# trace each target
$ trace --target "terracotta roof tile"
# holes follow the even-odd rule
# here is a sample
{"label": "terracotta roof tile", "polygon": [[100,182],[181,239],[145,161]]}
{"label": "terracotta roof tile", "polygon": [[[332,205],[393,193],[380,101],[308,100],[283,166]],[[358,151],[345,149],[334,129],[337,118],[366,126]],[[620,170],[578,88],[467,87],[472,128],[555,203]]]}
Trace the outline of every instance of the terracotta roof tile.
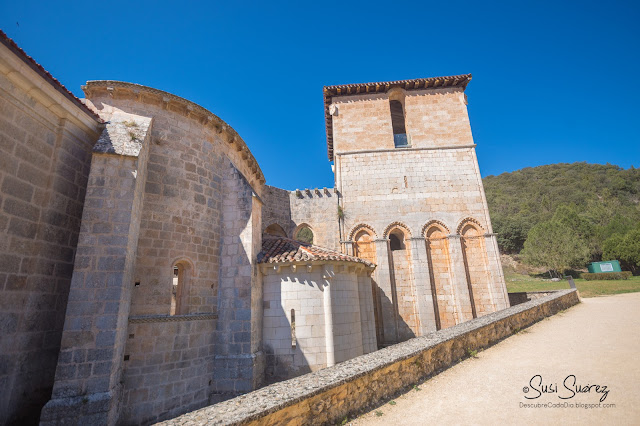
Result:
{"label": "terracotta roof tile", "polygon": [[350,95],[384,93],[393,88],[399,87],[408,90],[415,90],[457,86],[465,89],[472,77],[470,73],[462,75],[437,77],[384,82],[380,82],[326,86],[323,89],[325,109],[325,123],[327,139],[327,150],[329,161],[334,161],[334,156],[332,126],[332,116],[329,111],[329,108],[333,97]]}
{"label": "terracotta roof tile", "polygon": [[98,123],[103,123],[103,120],[93,111],[63,85],[30,56],[22,49],[0,29],[0,42],[4,45],[50,84],[55,89],[77,106]]}
{"label": "terracotta roof tile", "polygon": [[258,263],[280,263],[302,261],[326,261],[330,260],[351,262],[364,264],[369,267],[375,267],[375,264],[363,259],[343,254],[330,249],[282,237],[265,236],[263,239],[262,250],[258,255]]}

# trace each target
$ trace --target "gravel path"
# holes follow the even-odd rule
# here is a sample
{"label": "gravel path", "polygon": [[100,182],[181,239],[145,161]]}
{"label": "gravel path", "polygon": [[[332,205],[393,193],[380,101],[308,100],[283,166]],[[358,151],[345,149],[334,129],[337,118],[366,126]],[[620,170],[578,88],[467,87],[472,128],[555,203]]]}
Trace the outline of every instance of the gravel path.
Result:
{"label": "gravel path", "polygon": [[[489,424],[640,424],[640,292],[604,297],[583,299],[581,304],[545,320],[478,354],[477,358],[468,359],[438,375],[398,398],[362,416],[350,424],[360,425]],[[565,386],[576,390],[571,374],[576,377],[576,385],[583,388],[590,385],[607,386],[606,390],[592,386],[589,393],[579,393],[568,399],[572,394]],[[541,393],[542,387],[536,375],[542,376],[542,384],[557,388],[557,393]],[[546,407],[522,407],[523,404],[547,404]],[[538,399],[526,399],[525,395],[533,398],[539,394]],[[616,405],[605,408],[605,404]]]}

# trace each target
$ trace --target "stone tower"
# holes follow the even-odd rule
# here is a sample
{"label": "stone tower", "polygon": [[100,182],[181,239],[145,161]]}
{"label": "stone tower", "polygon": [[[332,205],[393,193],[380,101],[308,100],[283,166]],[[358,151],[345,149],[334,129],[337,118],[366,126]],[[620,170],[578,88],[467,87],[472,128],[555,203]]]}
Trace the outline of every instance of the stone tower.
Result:
{"label": "stone tower", "polygon": [[388,345],[462,322],[508,307],[508,299],[495,236],[492,229],[467,111],[465,89],[472,75],[455,76],[376,83],[324,87],[325,112],[329,160],[334,161],[336,186],[339,196],[340,212],[339,237],[344,251],[377,264],[372,291],[374,295],[377,339],[380,345]]}

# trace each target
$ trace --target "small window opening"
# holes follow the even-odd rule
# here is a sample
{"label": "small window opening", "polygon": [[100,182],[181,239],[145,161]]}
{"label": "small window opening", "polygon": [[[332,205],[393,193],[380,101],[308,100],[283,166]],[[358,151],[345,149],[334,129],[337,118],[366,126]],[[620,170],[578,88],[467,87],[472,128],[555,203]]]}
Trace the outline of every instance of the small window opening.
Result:
{"label": "small window opening", "polygon": [[305,226],[303,226],[298,230],[296,234],[295,239],[302,242],[310,244],[313,244],[314,240],[314,236],[312,231],[309,227]]}
{"label": "small window opening", "polygon": [[394,143],[395,147],[405,147],[409,146],[409,142],[406,130],[404,113],[402,103],[397,100],[390,100],[390,107],[392,124],[394,139]]}
{"label": "small window opening", "polygon": [[390,248],[392,251],[401,250],[405,250],[404,236],[401,232],[397,231],[398,232],[394,232],[389,235],[390,244]]}
{"label": "small window opening", "polygon": [[291,309],[291,344],[293,349],[297,348],[296,347],[296,343],[295,324],[295,309]]}

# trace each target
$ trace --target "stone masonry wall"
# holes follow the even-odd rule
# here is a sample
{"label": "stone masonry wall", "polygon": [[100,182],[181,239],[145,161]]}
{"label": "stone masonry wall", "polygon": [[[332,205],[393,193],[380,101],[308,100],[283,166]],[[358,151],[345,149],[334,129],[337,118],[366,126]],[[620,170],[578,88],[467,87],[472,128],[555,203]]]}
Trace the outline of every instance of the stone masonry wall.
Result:
{"label": "stone masonry wall", "polygon": [[129,424],[148,424],[175,416],[207,405],[212,379],[215,327],[215,315],[196,315],[136,317],[130,319],[128,330],[128,342],[125,352],[124,392],[122,403],[121,423]]}
{"label": "stone masonry wall", "polygon": [[[333,267],[333,273],[327,275],[323,265],[307,265],[302,263],[294,265],[295,270],[290,266],[265,265],[263,269],[264,301],[264,346],[266,354],[266,368],[267,381],[282,380],[326,367],[329,358],[338,363],[377,349],[373,324],[373,301],[371,295],[371,282],[365,270],[346,264],[338,264]],[[331,331],[333,345],[330,349],[325,335]],[[295,327],[292,323],[292,309],[295,320]]]}
{"label": "stone masonry wall", "polygon": [[422,228],[431,220],[439,220],[453,233],[461,221],[468,217],[475,218],[488,230],[488,220],[483,203],[482,189],[475,168],[475,154],[472,147],[459,149],[411,151],[405,150],[366,153],[338,156],[336,162],[339,189],[341,188],[347,234],[359,224],[367,224],[372,227],[378,236],[382,236],[386,227],[398,220],[407,226],[412,236],[421,236]]}
{"label": "stone masonry wall", "polygon": [[139,102],[135,99],[103,96],[98,92],[92,94],[92,102],[100,107],[101,113],[106,120],[120,110],[155,118],[152,130],[148,169],[135,274],[135,281],[140,284],[133,289],[131,315],[168,315],[170,311],[172,287],[173,265],[181,259],[193,266],[186,295],[185,313],[215,313],[217,302],[217,288],[219,268],[219,253],[221,245],[221,186],[224,157],[221,152],[220,143],[208,137],[200,126],[193,126],[190,119],[156,105]]}
{"label": "stone masonry wall", "polygon": [[264,205],[262,211],[262,231],[272,224],[277,224],[281,226],[286,233],[288,238],[293,238],[293,233],[297,225],[292,220],[290,196],[291,196],[291,191],[265,185],[263,196]]}
{"label": "stone masonry wall", "polygon": [[60,343],[91,158],[91,150],[100,132],[99,123],[64,96],[0,43],[0,380],[0,424],[32,424],[37,422],[41,408],[51,396]]}
{"label": "stone masonry wall", "polygon": [[579,303],[577,290],[561,290],[550,295],[503,310],[477,319],[356,358],[335,366],[281,383],[274,384],[240,397],[190,413],[162,423],[166,425],[191,426],[209,424],[232,425],[320,424],[337,424],[347,417],[351,417],[369,409],[467,356],[467,350],[481,349],[494,344],[516,332],[560,311]]}
{"label": "stone masonry wall", "polygon": [[[322,189],[317,191],[313,190],[305,191],[301,191],[301,195],[297,195],[294,190],[290,194],[291,215],[293,223],[298,227],[304,224],[308,224],[314,234],[314,245],[320,246],[336,250],[340,250],[340,234],[338,218],[338,194],[331,189],[326,190]],[[295,237],[295,230],[291,237]]]}
{"label": "stone masonry wall", "polygon": [[[462,88],[443,88],[412,91],[404,91],[405,121],[407,134],[410,136],[412,148],[431,148],[447,146],[460,146],[473,144],[466,107],[465,96]],[[337,106],[338,114],[332,117],[333,125],[334,153],[367,150],[394,149],[394,143],[388,94],[372,94],[370,95],[352,95],[333,98],[333,104]]]}
{"label": "stone masonry wall", "polygon": [[279,224],[285,231],[288,238],[295,238],[297,230],[304,225],[309,225],[314,235],[314,245],[317,245],[337,250],[340,248],[340,234],[338,218],[338,194],[332,189],[325,188],[294,191],[289,191],[273,187],[265,186],[263,216],[262,220],[263,230],[275,223]]}

